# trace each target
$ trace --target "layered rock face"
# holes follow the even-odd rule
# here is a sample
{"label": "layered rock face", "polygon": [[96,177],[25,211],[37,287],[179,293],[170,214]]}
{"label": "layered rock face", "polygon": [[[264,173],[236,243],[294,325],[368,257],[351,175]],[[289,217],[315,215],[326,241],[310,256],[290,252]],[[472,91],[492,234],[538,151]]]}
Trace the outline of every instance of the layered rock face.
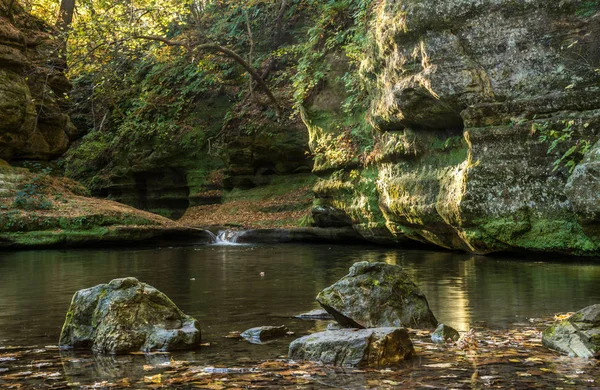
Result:
{"label": "layered rock face", "polygon": [[310,172],[312,168],[312,161],[308,156],[308,136],[305,129],[301,123],[289,123],[281,125],[269,123],[270,127],[263,128],[255,134],[249,135],[236,135],[228,142],[224,152],[226,165],[224,187],[228,189],[238,188],[245,189],[268,184],[272,175],[287,175]]}
{"label": "layered rock face", "polygon": [[[315,190],[318,200],[319,220],[325,220],[321,212],[329,206],[347,213],[356,229],[370,239],[397,242],[412,240],[478,253],[512,250],[555,252],[583,255],[597,255],[600,251],[600,230],[598,226],[600,207],[599,147],[600,119],[600,16],[598,7],[584,1],[549,2],[544,0],[517,2],[506,0],[481,1],[471,0],[388,0],[378,7],[373,29],[373,49],[363,62],[363,78],[371,83],[372,102],[367,115],[376,131],[372,152],[364,162],[351,162],[337,166],[325,162],[314,169],[326,178]],[[324,126],[321,133],[311,130],[313,144],[332,130]],[[307,125],[315,127],[315,118],[308,107]]]}
{"label": "layered rock face", "polygon": [[65,62],[59,58],[60,43],[49,33],[41,31],[45,28],[40,22],[21,15],[16,17],[17,26],[4,17],[0,17],[0,158],[6,160],[17,159],[37,159],[46,160],[60,156],[66,151],[70,140],[76,136],[76,130],[66,113],[66,95],[71,86],[63,72]]}

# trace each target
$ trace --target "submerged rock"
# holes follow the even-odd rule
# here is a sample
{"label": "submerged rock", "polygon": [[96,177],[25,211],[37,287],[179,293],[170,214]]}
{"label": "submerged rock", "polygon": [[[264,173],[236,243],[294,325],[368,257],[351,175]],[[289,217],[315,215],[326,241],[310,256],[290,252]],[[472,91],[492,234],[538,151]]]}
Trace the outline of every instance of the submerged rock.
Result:
{"label": "submerged rock", "polygon": [[600,304],[596,304],[585,308],[574,314],[569,318],[559,322],[544,330],[542,337],[542,344],[549,348],[573,356],[587,358],[595,357],[600,359]]}
{"label": "submerged rock", "polygon": [[349,274],[318,294],[317,300],[342,326],[360,328],[397,327],[426,328],[434,328],[438,322],[429,308],[426,298],[401,267],[380,262],[378,263],[360,262],[354,264],[350,269]]}
{"label": "submerged rock", "polygon": [[241,337],[242,337],[251,343],[259,344],[267,340],[285,336],[289,330],[286,326],[282,325],[283,326],[265,326],[252,328],[245,331],[241,333]]}
{"label": "submerged rock", "polygon": [[431,340],[435,343],[444,343],[449,340],[455,341],[459,341],[460,336],[459,332],[453,328],[444,324],[439,324],[435,331],[431,334]]}
{"label": "submerged rock", "polygon": [[125,353],[135,351],[147,352],[156,350],[165,351],[191,349],[199,346],[201,339],[201,330],[197,320],[185,314],[164,294],[153,287],[139,281],[134,277],[115,279],[109,283],[78,291],[73,298],[60,337],[59,346],[77,349],[90,349],[95,352],[106,353]]}
{"label": "submerged rock", "polygon": [[295,317],[301,319],[314,320],[332,320],[333,316],[323,309],[316,309],[309,312],[300,314]]}
{"label": "submerged rock", "polygon": [[291,343],[288,355],[291,360],[306,360],[341,366],[357,366],[380,367],[394,365],[411,356],[415,351],[409,338],[407,330],[403,328],[378,328],[374,329],[347,329],[335,330],[317,333],[300,338]]}

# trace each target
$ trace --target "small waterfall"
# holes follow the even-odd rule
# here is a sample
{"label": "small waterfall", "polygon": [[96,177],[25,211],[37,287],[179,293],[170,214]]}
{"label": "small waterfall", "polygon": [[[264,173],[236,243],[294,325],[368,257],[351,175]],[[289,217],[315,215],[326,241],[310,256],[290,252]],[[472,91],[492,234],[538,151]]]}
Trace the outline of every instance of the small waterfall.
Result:
{"label": "small waterfall", "polygon": [[214,243],[217,241],[217,236],[209,230],[205,230],[211,238],[213,244]]}
{"label": "small waterfall", "polygon": [[242,245],[237,243],[238,239],[244,232],[242,231],[223,230],[225,231],[219,231],[214,240],[214,244],[219,245]]}

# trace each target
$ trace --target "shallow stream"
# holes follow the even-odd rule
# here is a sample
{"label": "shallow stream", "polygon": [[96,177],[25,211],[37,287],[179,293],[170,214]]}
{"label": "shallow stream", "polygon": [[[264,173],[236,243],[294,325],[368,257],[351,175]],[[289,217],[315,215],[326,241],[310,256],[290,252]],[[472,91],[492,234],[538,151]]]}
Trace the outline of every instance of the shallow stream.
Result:
{"label": "shallow stream", "polygon": [[[546,262],[544,258],[483,257],[445,252],[419,251],[372,247],[325,245],[207,245],[192,247],[149,249],[64,250],[9,252],[0,252],[0,353],[11,346],[40,347],[56,345],[71,298],[75,291],[122,277],[132,276],[163,291],[185,312],[200,320],[203,333],[203,341],[211,344],[200,351],[174,354],[165,359],[191,360],[200,365],[233,366],[251,362],[284,357],[292,338],[325,329],[327,322],[301,320],[293,317],[318,307],[314,299],[318,292],[347,273],[349,267],[356,261],[382,261],[403,266],[427,296],[431,308],[439,321],[463,331],[475,326],[491,329],[505,329],[516,323],[528,324],[531,318],[551,316],[555,313],[577,310],[600,301],[600,264],[575,260]],[[78,382],[89,383],[100,380],[111,380],[140,371],[149,358],[82,358],[77,354],[68,354],[62,369],[69,371],[69,362],[89,361],[84,371],[74,371]],[[242,341],[222,338],[229,333],[257,326],[286,324],[296,334],[264,345],[255,345]],[[0,375],[16,371],[8,359],[0,362]]]}

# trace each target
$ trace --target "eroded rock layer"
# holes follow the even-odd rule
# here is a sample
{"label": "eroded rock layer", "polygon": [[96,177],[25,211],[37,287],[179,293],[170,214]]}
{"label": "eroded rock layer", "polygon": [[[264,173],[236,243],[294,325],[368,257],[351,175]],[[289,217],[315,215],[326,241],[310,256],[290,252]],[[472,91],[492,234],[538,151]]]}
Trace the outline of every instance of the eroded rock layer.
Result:
{"label": "eroded rock layer", "polygon": [[0,17],[0,158],[6,160],[17,159],[27,159],[46,160],[60,156],[67,150],[70,141],[76,137],[77,132],[66,112],[66,104],[71,85],[64,74],[64,60],[60,58],[61,45],[48,28],[31,16],[15,15],[14,22],[4,17]]}
{"label": "eroded rock layer", "polygon": [[[371,87],[371,105],[365,116],[376,130],[372,150],[366,158],[338,164],[331,160],[317,160],[315,171],[325,178],[315,188],[319,221],[327,220],[321,213],[329,207],[335,209],[335,220],[340,220],[340,211],[346,214],[357,231],[375,241],[400,242],[415,240],[447,248],[483,253],[507,250],[520,250],[592,255],[600,254],[600,231],[597,220],[600,210],[598,137],[600,132],[600,13],[586,1],[549,2],[544,0],[520,2],[506,0],[480,1],[390,0],[378,5],[372,28],[373,49],[362,63],[362,77]],[[322,121],[316,97],[307,106],[305,120],[310,130],[312,148],[333,132],[335,120]],[[320,95],[336,94],[336,89],[329,82]]]}

